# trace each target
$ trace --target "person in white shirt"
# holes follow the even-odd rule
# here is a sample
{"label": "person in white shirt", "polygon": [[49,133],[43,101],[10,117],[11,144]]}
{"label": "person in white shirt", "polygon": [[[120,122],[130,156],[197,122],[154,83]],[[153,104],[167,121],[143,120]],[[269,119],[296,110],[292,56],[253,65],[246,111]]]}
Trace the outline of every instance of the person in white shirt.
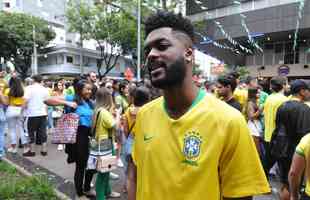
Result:
{"label": "person in white shirt", "polygon": [[34,81],[34,83],[25,89],[26,109],[26,113],[28,118],[27,127],[30,140],[30,151],[22,155],[27,156],[35,156],[35,152],[33,151],[34,147],[34,142],[37,141],[42,145],[41,153],[42,157],[47,155],[47,107],[44,101],[49,98],[49,93],[47,88],[42,85],[42,75],[35,75],[31,77]]}

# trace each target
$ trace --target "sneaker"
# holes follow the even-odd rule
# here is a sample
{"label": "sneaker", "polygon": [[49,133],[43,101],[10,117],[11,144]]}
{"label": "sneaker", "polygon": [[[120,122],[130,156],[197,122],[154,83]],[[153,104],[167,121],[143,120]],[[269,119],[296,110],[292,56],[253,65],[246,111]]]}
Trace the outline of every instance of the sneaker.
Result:
{"label": "sneaker", "polygon": [[9,147],[7,150],[7,152],[16,154],[17,152],[17,148]]}
{"label": "sneaker", "polygon": [[112,172],[110,172],[110,178],[113,180],[118,180],[119,179],[119,175]]}
{"label": "sneaker", "polygon": [[96,196],[96,191],[94,189],[90,189],[92,190],[86,191],[83,193],[87,196],[91,196],[92,197]]}
{"label": "sneaker", "polygon": [[24,153],[23,154],[24,157],[34,157],[35,156],[35,152],[31,152],[30,149],[28,152]]}
{"label": "sneaker", "polygon": [[122,195],[120,193],[112,191],[110,195],[109,194],[109,198],[118,198]]}
{"label": "sneaker", "polygon": [[40,152],[42,156],[47,156],[47,152],[44,152],[42,151]]}
{"label": "sneaker", "polygon": [[118,159],[118,165],[117,163],[118,167],[123,168],[124,166],[123,161],[122,163],[121,159]]}
{"label": "sneaker", "polygon": [[87,198],[87,197],[83,195],[84,196],[78,196],[74,199],[79,200],[89,200],[89,198]]}

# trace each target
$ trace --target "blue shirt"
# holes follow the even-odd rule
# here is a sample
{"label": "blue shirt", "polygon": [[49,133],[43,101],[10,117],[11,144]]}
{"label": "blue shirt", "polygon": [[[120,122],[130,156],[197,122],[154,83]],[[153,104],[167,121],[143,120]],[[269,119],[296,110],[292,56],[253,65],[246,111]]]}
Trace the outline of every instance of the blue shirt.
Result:
{"label": "blue shirt", "polygon": [[[80,119],[79,120],[79,125],[90,127],[91,127],[92,123],[93,108],[91,108],[91,107],[87,102],[83,101],[83,103],[77,106],[77,107],[74,112],[79,115]],[[66,101],[74,101],[74,95],[66,95],[65,98]]]}

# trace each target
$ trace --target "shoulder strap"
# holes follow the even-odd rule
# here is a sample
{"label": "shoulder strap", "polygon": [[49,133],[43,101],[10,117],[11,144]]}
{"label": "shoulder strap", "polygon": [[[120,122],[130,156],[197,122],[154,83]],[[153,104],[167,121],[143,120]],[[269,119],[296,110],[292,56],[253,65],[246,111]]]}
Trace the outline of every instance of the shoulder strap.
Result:
{"label": "shoulder strap", "polygon": [[96,116],[95,123],[94,127],[92,131],[92,136],[95,136],[96,132],[97,124],[98,120],[101,110],[99,110]]}
{"label": "shoulder strap", "polygon": [[135,125],[135,120],[129,129],[128,132],[128,134],[130,134]]}

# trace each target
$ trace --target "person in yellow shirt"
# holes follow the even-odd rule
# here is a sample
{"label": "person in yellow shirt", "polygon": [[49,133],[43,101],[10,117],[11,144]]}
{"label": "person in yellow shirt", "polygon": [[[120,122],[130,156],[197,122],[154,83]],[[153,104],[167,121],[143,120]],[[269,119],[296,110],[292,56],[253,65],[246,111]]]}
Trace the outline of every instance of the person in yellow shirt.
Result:
{"label": "person in yellow shirt", "polygon": [[[303,137],[298,145],[297,145],[295,153],[293,157],[289,174],[289,180],[290,196],[290,200],[298,200],[300,199],[305,200],[309,200],[310,198],[310,166],[310,134],[308,134]],[[299,198],[300,189],[301,183],[303,179],[303,174],[305,174],[306,186],[305,192],[301,198]]]}
{"label": "person in yellow shirt", "polygon": [[283,93],[284,93],[284,87],[286,83],[286,78],[281,76],[276,76],[278,77],[273,77],[270,82],[270,86],[273,93],[267,97],[266,101],[265,102],[263,110],[264,118],[264,127],[265,125],[264,134],[264,141],[265,155],[263,156],[264,160],[263,162],[266,175],[268,175],[270,170],[273,166],[275,163],[275,159],[271,156],[270,151],[270,143],[272,136],[273,133],[276,127],[276,116],[278,108],[285,102],[289,100]]}
{"label": "person in yellow shirt", "polygon": [[[130,91],[130,96],[132,99],[132,105],[127,109],[125,113],[124,128],[125,137],[126,137],[124,148],[124,161],[123,161],[125,165],[124,168],[126,177],[128,174],[128,163],[133,161],[132,160],[131,155],[132,151],[132,147],[134,139],[135,131],[135,123],[137,114],[140,108],[145,104],[150,101],[150,93],[149,89],[143,86],[140,86]],[[126,180],[125,184],[124,191],[127,191],[128,185],[128,180]]]}
{"label": "person in yellow shirt", "polygon": [[24,94],[24,89],[22,83],[20,79],[14,76],[10,78],[9,84],[9,88],[8,88],[4,91],[4,95],[6,98],[6,102],[8,106],[6,113],[7,120],[10,136],[11,142],[11,146],[7,151],[11,153],[17,153],[17,131],[20,135],[22,145],[25,145],[24,152],[24,153],[28,152],[29,149],[26,144],[28,143],[27,137],[25,135],[24,130],[22,110],[25,103]]}
{"label": "person in yellow shirt", "polygon": [[151,79],[152,85],[163,90],[163,97],[158,98],[142,107],[137,116],[135,128],[135,138],[132,155],[133,163],[129,168],[129,181],[128,200],[201,200],[206,199],[210,200],[229,199],[249,199],[253,196],[270,192],[270,189],[245,120],[240,112],[214,97],[197,88],[192,81],[192,73],[194,57],[193,41],[194,31],[192,24],[180,14],[176,15],[170,12],[159,11],[147,19],[145,25],[146,35],[145,46],[146,64]]}
{"label": "person in yellow shirt", "polygon": [[[115,133],[115,129],[118,122],[114,118],[112,114],[114,112],[114,108],[112,96],[110,92],[107,88],[100,88],[96,93],[96,108],[93,117],[94,118],[93,122],[93,129],[95,129],[95,137],[97,142],[103,143],[107,144],[110,143],[113,154],[114,153],[113,142],[113,137],[112,133]],[[106,172],[107,173],[98,173],[96,181],[96,200],[104,200],[108,197],[120,197],[120,194],[112,191],[111,186],[109,181],[110,173]],[[105,140],[108,142],[103,142]]]}
{"label": "person in yellow shirt", "polygon": [[5,80],[4,79],[4,71],[0,71],[0,162],[5,153],[4,146],[5,148],[5,122],[6,124],[5,109],[6,99],[3,95],[4,92],[7,86],[7,84]]}

